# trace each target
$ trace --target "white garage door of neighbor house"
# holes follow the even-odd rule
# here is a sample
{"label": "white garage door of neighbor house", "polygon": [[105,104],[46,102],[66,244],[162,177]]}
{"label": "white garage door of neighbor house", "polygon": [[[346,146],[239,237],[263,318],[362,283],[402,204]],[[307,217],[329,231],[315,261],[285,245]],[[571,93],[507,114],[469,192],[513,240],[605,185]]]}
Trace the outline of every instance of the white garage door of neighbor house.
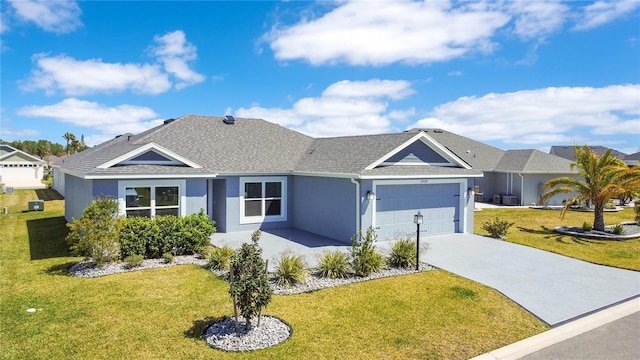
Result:
{"label": "white garage door of neighbor house", "polygon": [[37,167],[3,167],[1,173],[4,179],[38,179]]}
{"label": "white garage door of neighbor house", "polygon": [[419,210],[423,216],[423,223],[421,227],[421,235],[455,233],[458,226],[459,216],[460,189],[459,184],[413,184],[411,185],[379,185],[376,189],[376,232],[379,240],[394,240],[404,237],[415,237],[416,229],[414,222],[414,216]]}

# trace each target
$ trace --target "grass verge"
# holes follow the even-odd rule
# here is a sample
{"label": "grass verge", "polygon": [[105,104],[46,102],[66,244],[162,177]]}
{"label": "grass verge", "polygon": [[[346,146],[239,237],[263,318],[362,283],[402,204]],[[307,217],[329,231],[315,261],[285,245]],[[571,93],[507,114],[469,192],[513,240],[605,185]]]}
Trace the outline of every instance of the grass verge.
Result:
{"label": "grass verge", "polygon": [[[514,208],[505,207],[484,209],[475,213],[475,233],[485,235],[489,234],[482,228],[482,224],[497,217],[503,220],[515,223],[509,230],[505,237],[507,241],[529,246],[594,263],[615,267],[640,271],[640,239],[620,241],[597,240],[575,237],[554,232],[553,228],[557,226],[576,226],[581,227],[584,222],[593,223],[593,213],[585,212],[567,211],[564,218],[560,218],[560,210],[544,210],[524,208]],[[635,216],[632,208],[627,208],[619,212],[605,212],[605,220],[608,225],[616,224],[626,221],[633,221]]]}
{"label": "grass verge", "polygon": [[[287,321],[295,331],[289,340],[272,348],[246,353],[229,353],[212,349],[200,338],[207,325],[233,312],[227,289],[228,285],[208,271],[194,265],[179,266],[126,273],[92,279],[76,278],[67,274],[66,269],[81,258],[70,257],[64,241],[63,200],[46,200],[44,212],[23,212],[28,200],[37,198],[35,191],[18,191],[13,195],[1,195],[2,206],[10,207],[9,215],[0,215],[3,242],[0,251],[0,337],[1,359],[57,359],[80,358],[103,359],[254,359],[259,358],[344,359],[465,359],[545,331],[547,326],[494,290],[442,271],[432,271],[406,276],[376,280],[292,296],[275,296],[265,312]],[[28,308],[38,309],[33,313],[26,312]]]}

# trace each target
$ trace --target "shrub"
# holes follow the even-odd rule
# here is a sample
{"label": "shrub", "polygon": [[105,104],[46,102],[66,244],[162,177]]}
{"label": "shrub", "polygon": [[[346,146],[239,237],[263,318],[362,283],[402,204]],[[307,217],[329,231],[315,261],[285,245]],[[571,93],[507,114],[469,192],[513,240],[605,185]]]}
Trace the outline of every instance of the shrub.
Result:
{"label": "shrub", "polygon": [[412,267],[416,265],[416,243],[409,239],[402,239],[395,242],[392,247],[389,262],[391,266],[399,268],[408,268]]}
{"label": "shrub", "polygon": [[129,269],[141,266],[145,258],[141,255],[136,254],[128,256],[124,259],[125,267]]}
{"label": "shrub", "polygon": [[335,252],[327,252],[320,258],[318,266],[318,275],[323,277],[334,278],[344,278],[348,275],[349,271],[349,259],[347,255],[341,252],[337,251]]}
{"label": "shrub", "polygon": [[212,234],[216,232],[215,222],[209,220],[209,216],[204,213],[204,209],[199,212],[181,218],[181,236],[178,237],[178,242],[177,246],[180,254],[193,254],[198,252],[201,248],[210,244]]}
{"label": "shrub", "polygon": [[383,269],[385,262],[381,254],[375,251],[375,246],[376,236],[372,227],[369,227],[363,237],[361,229],[356,235],[352,236],[351,255],[352,267],[356,275],[364,277]]}
{"label": "shrub", "polygon": [[122,221],[117,218],[118,208],[118,204],[115,199],[107,197],[101,197],[95,199],[84,211],[82,217],[67,225],[70,231],[66,238],[71,250],[74,255],[81,256],[92,259],[100,265],[118,259],[120,255],[120,245],[119,238]]}
{"label": "shrub", "polygon": [[154,221],[156,222],[158,229],[157,235],[150,243],[148,249],[150,258],[160,258],[163,253],[168,252],[172,253],[174,255],[179,255],[183,254],[182,247],[183,242],[181,237],[183,236],[181,229],[181,221],[179,217],[172,215],[161,215],[155,217]]}
{"label": "shrub", "polygon": [[168,264],[173,263],[175,259],[174,260],[174,255],[170,253],[164,253],[162,256],[163,260]]}
{"label": "shrub", "polygon": [[289,286],[302,281],[306,277],[307,273],[305,269],[305,264],[301,256],[286,253],[281,255],[277,262],[275,272],[276,280],[276,284]]}
{"label": "shrub", "polygon": [[515,223],[500,219],[497,217],[492,221],[487,221],[483,223],[482,228],[489,233],[491,237],[496,238],[501,238],[506,235],[508,230]]}
{"label": "shrub", "polygon": [[582,229],[585,231],[591,231],[593,229],[593,225],[590,223],[586,221],[585,221],[582,226]]}
{"label": "shrub", "polygon": [[613,200],[610,200],[606,202],[604,206],[605,209],[616,209],[616,206]]}
{"label": "shrub", "polygon": [[217,247],[212,249],[206,254],[207,262],[207,267],[212,270],[229,270],[230,263],[231,259],[234,254],[234,250],[226,246],[221,247]]}
{"label": "shrub", "polygon": [[[129,217],[124,220],[124,224],[120,234],[121,248],[121,259],[131,255],[142,255],[146,258],[153,258],[153,254],[149,250],[150,244],[156,244],[159,232],[159,229],[155,221],[146,217]],[[157,249],[155,251],[157,254]]]}
{"label": "shrub", "polygon": [[623,230],[624,232],[624,226],[622,224],[618,224],[612,227],[612,229],[613,233],[617,235],[622,234]]}
{"label": "shrub", "polygon": [[231,260],[231,270],[232,276],[229,287],[229,293],[232,297],[234,304],[240,311],[246,322],[246,330],[251,330],[251,319],[256,316],[260,315],[263,308],[267,306],[271,300],[272,290],[268,279],[265,262],[261,257],[262,250],[258,244],[261,233],[258,229],[252,235],[252,244],[244,243],[240,249],[235,253]]}

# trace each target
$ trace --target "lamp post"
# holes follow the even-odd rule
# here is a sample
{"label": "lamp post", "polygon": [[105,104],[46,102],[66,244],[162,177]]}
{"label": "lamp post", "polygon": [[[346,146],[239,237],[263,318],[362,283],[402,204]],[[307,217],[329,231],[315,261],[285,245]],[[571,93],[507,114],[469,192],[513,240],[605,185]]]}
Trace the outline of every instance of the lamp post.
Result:
{"label": "lamp post", "polygon": [[419,258],[420,238],[420,224],[422,224],[423,220],[423,215],[422,215],[419,210],[418,212],[414,217],[414,223],[416,224],[417,228],[416,235],[417,239],[416,254],[416,271],[420,270],[419,269]]}

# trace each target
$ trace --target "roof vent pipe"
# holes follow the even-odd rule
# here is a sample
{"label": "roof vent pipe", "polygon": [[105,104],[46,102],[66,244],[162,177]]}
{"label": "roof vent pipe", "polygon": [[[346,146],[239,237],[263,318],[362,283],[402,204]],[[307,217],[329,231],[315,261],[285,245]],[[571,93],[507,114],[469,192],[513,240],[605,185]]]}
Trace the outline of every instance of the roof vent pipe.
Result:
{"label": "roof vent pipe", "polygon": [[231,115],[225,115],[223,122],[226,124],[233,125],[235,122],[235,118]]}

